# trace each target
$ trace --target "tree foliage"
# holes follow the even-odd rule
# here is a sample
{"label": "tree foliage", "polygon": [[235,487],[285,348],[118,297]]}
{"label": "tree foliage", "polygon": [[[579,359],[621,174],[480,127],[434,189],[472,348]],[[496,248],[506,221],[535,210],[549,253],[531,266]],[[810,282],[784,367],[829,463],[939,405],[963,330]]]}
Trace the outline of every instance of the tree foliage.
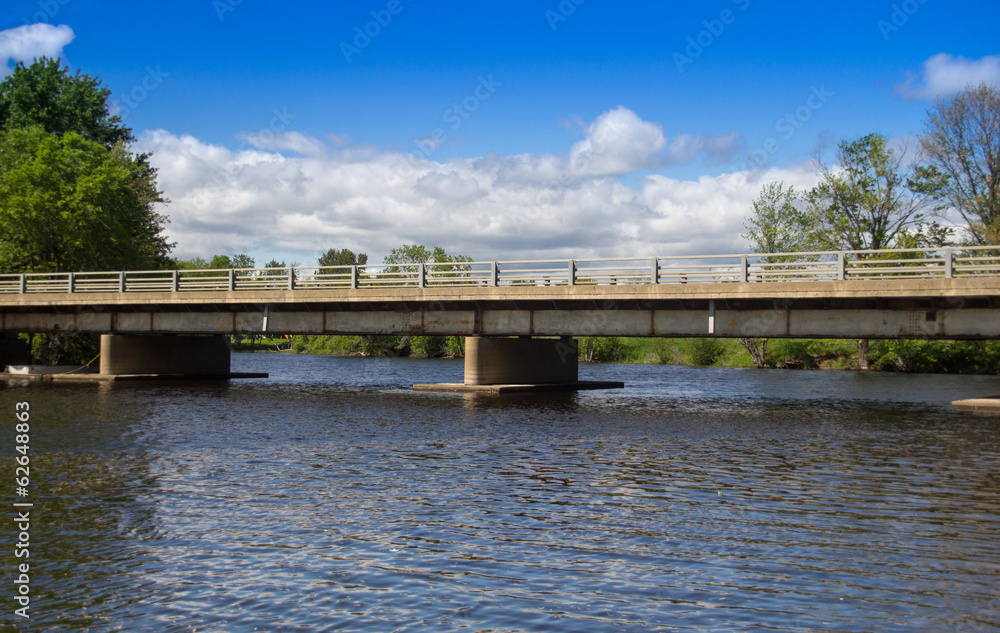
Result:
{"label": "tree foliage", "polygon": [[164,201],[151,178],[153,171],[145,162],[135,160],[119,145],[109,149],[72,131],[56,136],[37,126],[12,129],[0,135],[0,269],[10,272],[44,272],[139,269],[165,266],[170,246],[162,234],[165,217],[156,212],[155,205]]}
{"label": "tree foliage", "polygon": [[73,75],[56,60],[43,57],[28,65],[20,62],[0,86],[0,269],[12,272],[43,272],[161,268],[173,263],[167,256],[171,248],[162,234],[167,218],[157,212],[157,205],[166,202],[156,184],[156,172],[145,155],[130,152],[127,145],[133,138],[130,129],[122,124],[120,117],[109,115],[108,101],[111,92],[96,79],[79,72]]}
{"label": "tree foliage", "polygon": [[365,265],[368,261],[368,257],[366,253],[360,253],[356,254],[352,251],[348,249],[334,249],[332,248],[318,258],[318,266],[342,266]]}
{"label": "tree foliage", "polygon": [[925,123],[925,133],[920,140],[922,150],[932,169],[945,176],[943,191],[952,206],[966,222],[973,242],[980,244],[1000,244],[1000,89],[983,83],[976,87],[970,87],[949,99],[939,99],[931,110]]}
{"label": "tree foliage", "polygon": [[99,80],[81,72],[71,75],[68,67],[60,67],[60,60],[43,57],[28,65],[18,62],[11,73],[0,84],[0,130],[40,126],[48,133],[58,135],[74,132],[89,140],[109,148],[134,140],[130,129],[122,123],[121,117],[109,114],[108,102],[111,92]]}
{"label": "tree foliage", "polygon": [[785,253],[803,250],[808,243],[810,226],[808,215],[799,208],[797,195],[793,187],[785,188],[782,182],[771,182],[762,187],[760,194],[753,202],[753,211],[743,224],[747,232],[741,236],[750,243],[754,253]]}
{"label": "tree foliage", "polygon": [[821,249],[873,250],[891,248],[904,241],[907,247],[940,245],[942,230],[930,217],[937,208],[937,197],[942,181],[928,170],[918,167],[907,170],[904,166],[904,152],[897,152],[888,146],[887,138],[874,132],[856,140],[840,142],[837,158],[838,165],[835,169],[819,161],[821,182],[807,194],[812,216],[811,241]]}

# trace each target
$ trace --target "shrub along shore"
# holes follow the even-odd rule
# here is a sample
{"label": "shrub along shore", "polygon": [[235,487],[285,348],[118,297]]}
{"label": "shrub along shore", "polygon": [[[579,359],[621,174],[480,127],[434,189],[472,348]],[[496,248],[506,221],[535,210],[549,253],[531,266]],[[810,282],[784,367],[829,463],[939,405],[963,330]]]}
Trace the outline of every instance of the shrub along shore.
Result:
{"label": "shrub along shore", "polygon": [[[754,367],[750,354],[738,339],[680,338],[580,337],[580,361],[599,363],[661,364],[701,367]],[[1000,341],[918,341],[870,340],[868,357],[872,371],[927,373],[981,374],[1000,375]],[[413,337],[381,336],[296,336],[282,339],[257,339],[254,343],[254,351],[286,351],[298,353],[362,356],[391,356],[459,358],[464,356],[464,338],[458,337],[417,336]],[[765,367],[807,369],[858,370],[857,341],[853,339],[769,339],[766,346]],[[234,340],[233,351],[251,351],[249,338]]]}

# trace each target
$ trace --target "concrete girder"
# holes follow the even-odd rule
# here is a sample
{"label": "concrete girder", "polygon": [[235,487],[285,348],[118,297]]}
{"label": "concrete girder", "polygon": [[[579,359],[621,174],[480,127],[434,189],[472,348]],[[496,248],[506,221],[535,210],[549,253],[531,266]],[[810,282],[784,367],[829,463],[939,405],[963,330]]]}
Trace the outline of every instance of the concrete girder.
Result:
{"label": "concrete girder", "polygon": [[[487,310],[384,311],[376,312],[316,311],[267,311],[267,334],[310,334],[508,336],[640,336],[685,337],[710,336],[708,310]],[[820,338],[900,338],[989,339],[1000,337],[1000,310],[989,308],[885,309],[796,309],[780,303],[775,309],[716,309],[714,337]],[[135,313],[113,312],[65,314],[1,314],[2,332],[124,333],[139,334],[243,334],[264,333],[264,311],[236,311]]]}

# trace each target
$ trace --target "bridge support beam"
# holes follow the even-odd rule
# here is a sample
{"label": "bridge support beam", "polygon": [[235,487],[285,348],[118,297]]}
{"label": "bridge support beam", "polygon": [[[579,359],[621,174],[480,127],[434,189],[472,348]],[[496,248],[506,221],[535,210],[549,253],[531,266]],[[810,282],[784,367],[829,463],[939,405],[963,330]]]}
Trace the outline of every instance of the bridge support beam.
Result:
{"label": "bridge support beam", "polygon": [[221,335],[195,336],[114,335],[101,335],[100,375],[120,375],[219,376],[230,376],[231,348],[227,338]]}
{"label": "bridge support beam", "polygon": [[574,383],[578,381],[578,355],[577,341],[571,337],[562,337],[558,339],[528,338],[500,338],[466,337],[465,372],[464,385],[529,384],[557,384]]}

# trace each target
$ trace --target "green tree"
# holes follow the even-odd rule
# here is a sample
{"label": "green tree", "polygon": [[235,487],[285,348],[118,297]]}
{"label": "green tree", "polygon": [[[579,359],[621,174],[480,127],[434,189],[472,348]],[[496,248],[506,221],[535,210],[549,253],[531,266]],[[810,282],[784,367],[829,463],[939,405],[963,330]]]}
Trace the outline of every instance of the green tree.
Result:
{"label": "green tree", "polygon": [[[888,147],[887,138],[874,132],[854,141],[840,143],[837,157],[838,167],[834,168],[819,162],[820,182],[806,195],[811,207],[813,225],[812,239],[817,246],[824,249],[872,250],[900,247],[940,246],[948,231],[929,219],[937,209],[941,181],[920,167],[904,170],[903,155]],[[858,339],[858,366],[863,372],[869,369],[867,339]]]}
{"label": "green tree", "polygon": [[972,241],[978,244],[1000,244],[1000,89],[982,82],[978,87],[970,87],[949,99],[939,99],[927,114],[925,134],[919,139],[925,158],[934,172],[946,176],[942,191],[952,206],[966,222]]}
{"label": "green tree", "polygon": [[809,216],[800,208],[798,196],[792,187],[785,189],[782,182],[772,182],[763,186],[757,199],[753,201],[753,211],[743,225],[747,232],[741,236],[750,243],[753,253],[788,253],[806,249],[808,245],[810,226]]}
{"label": "green tree", "polygon": [[[392,249],[388,255],[383,258],[383,264],[407,265],[412,264],[457,264],[474,261],[471,257],[463,255],[452,256],[447,254],[444,248],[436,246],[430,249],[422,245],[413,244]],[[435,267],[436,270],[447,270],[451,271],[468,270],[463,266],[449,266]],[[413,271],[416,267],[403,267],[407,271]]]}
{"label": "green tree", "polygon": [[243,253],[232,255],[231,262],[233,268],[241,269],[254,268],[255,266],[255,258]]}
{"label": "green tree", "polygon": [[[758,197],[753,202],[753,211],[743,225],[748,232],[741,236],[750,243],[753,252],[763,254],[796,252],[807,248],[811,226],[809,216],[800,208],[799,199],[793,187],[784,188],[784,184],[780,182],[767,183],[762,189]],[[767,351],[768,339],[756,337],[742,337],[737,340],[748,352],[756,369],[767,365]],[[764,262],[769,265],[778,264],[789,259],[789,257],[763,257]]]}
{"label": "green tree", "polygon": [[256,260],[248,255],[240,253],[232,256],[221,254],[215,255],[206,267],[210,269],[222,269],[235,268],[239,269],[246,268],[254,268]]}
{"label": "green tree", "polygon": [[903,153],[892,149],[883,135],[874,133],[853,141],[840,142],[836,168],[819,162],[820,182],[806,196],[811,208],[813,227],[811,239],[816,245],[824,249],[874,250],[892,248],[904,237],[908,244],[918,243],[934,247],[941,232],[938,226],[930,216],[939,209],[938,200],[941,183],[930,178],[926,170],[916,167],[905,170]]}
{"label": "green tree", "polygon": [[186,260],[174,260],[174,267],[180,270],[197,270],[210,268],[209,262],[200,257],[196,257]]}
{"label": "green tree", "polygon": [[167,266],[170,247],[162,233],[166,218],[156,212],[155,205],[163,201],[150,179],[151,172],[146,164],[134,160],[119,146],[109,149],[74,132],[58,136],[48,133],[40,125],[22,129],[11,129],[0,135],[0,270],[8,272],[50,272],[146,269]]}
{"label": "green tree", "polygon": [[11,73],[0,83],[0,131],[39,125],[48,133],[58,135],[74,132],[109,149],[117,145],[125,145],[134,140],[130,129],[123,124],[120,117],[110,115],[108,104],[111,93],[99,80],[81,72],[71,75],[68,67],[60,67],[60,60],[43,57],[28,65],[18,62]]}
{"label": "green tree", "polygon": [[[173,263],[167,256],[171,248],[162,233],[167,218],[156,212],[157,205],[166,202],[156,184],[156,170],[149,164],[149,155],[131,153],[127,145],[134,139],[130,129],[108,111],[109,92],[98,80],[78,71],[74,76],[56,60],[43,58],[29,64],[19,63],[0,84],[0,270],[14,272],[45,272],[165,268]],[[35,335],[35,357],[48,362],[85,362],[96,347],[96,336]]]}
{"label": "green tree", "polygon": [[366,253],[360,253],[356,254],[352,251],[348,249],[334,249],[332,248],[318,258],[318,265],[322,267],[329,266],[342,266],[367,265],[368,258]]}

